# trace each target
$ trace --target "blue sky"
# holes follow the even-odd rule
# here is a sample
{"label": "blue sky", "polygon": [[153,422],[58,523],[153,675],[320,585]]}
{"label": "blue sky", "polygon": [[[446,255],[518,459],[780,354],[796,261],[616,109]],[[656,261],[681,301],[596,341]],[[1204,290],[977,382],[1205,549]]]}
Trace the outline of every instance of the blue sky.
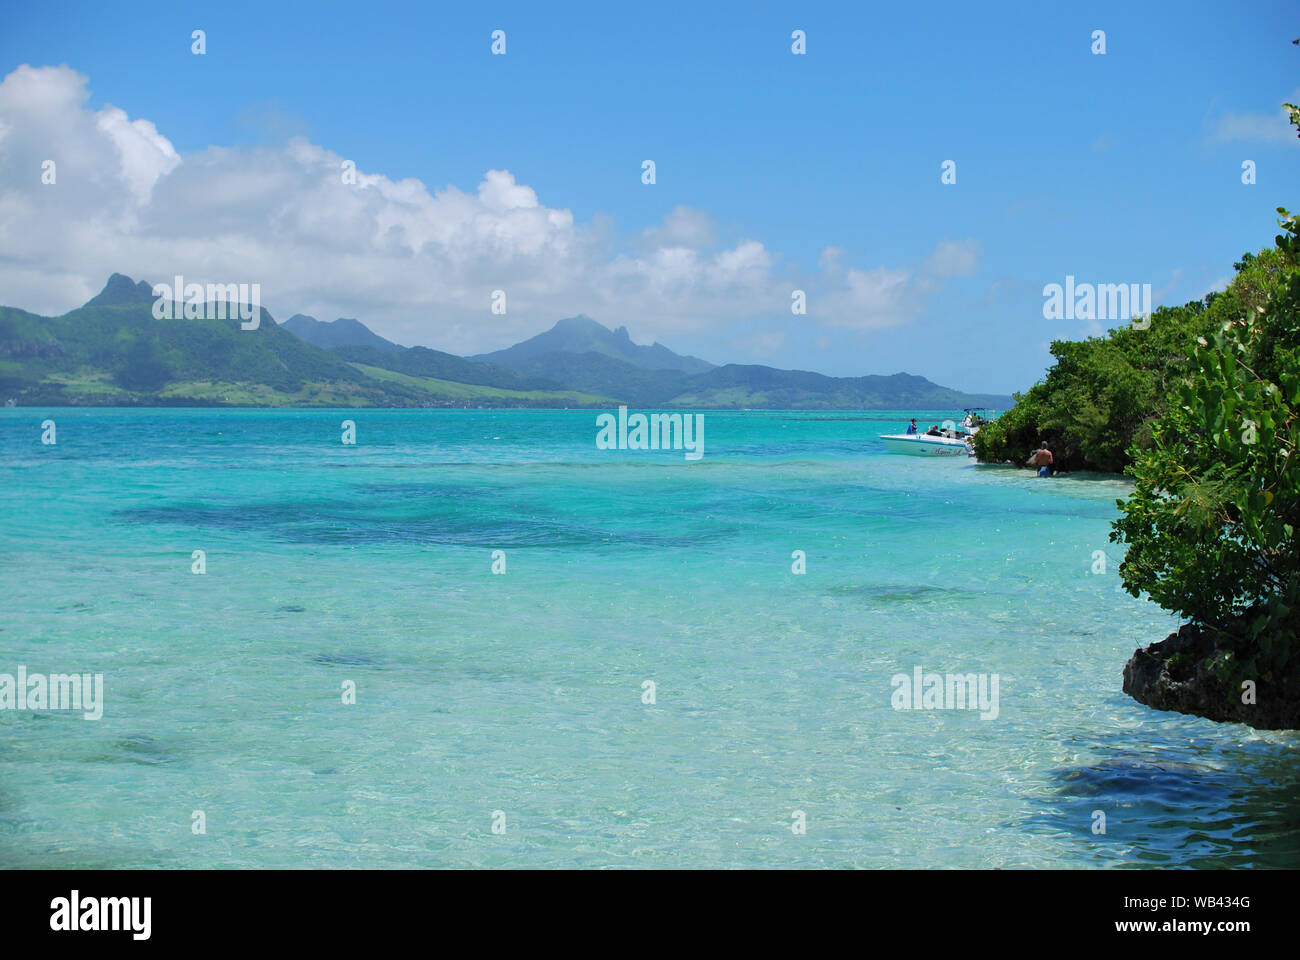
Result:
{"label": "blue sky", "polygon": [[[1048,340],[1096,332],[1095,322],[1043,319],[1043,285],[1065,280],[1151,283],[1159,303],[1185,302],[1224,282],[1240,254],[1272,240],[1277,205],[1299,206],[1300,140],[1286,134],[1278,105],[1300,91],[1300,25],[1290,4],[1018,4],[499,4],[147,3],[7,5],[0,34],[0,71],[65,65],[85,80],[87,117],[109,105],[154,125],[181,162],[155,182],[140,228],[96,245],[121,252],[116,269],[156,282],[164,271],[237,271],[240,236],[296,222],[273,246],[292,261],[261,256],[265,305],[276,315],[357,316],[393,339],[463,352],[496,349],[576,312],[716,362],[756,362],[841,375],[909,371],[961,389],[1012,392],[1043,375]],[[574,228],[472,218],[484,247],[471,256],[376,236],[397,215],[377,207],[326,214],[318,194],[285,208],[200,186],[198,172],[242,157],[253,192],[260,165],[298,137],[372,175],[475,196],[488,171],[506,171],[547,210],[571,211]],[[0,219],[0,302],[47,311],[70,308],[103,283],[107,260],[51,241],[34,254],[26,231]],[[17,189],[22,141],[37,158],[57,140],[26,106],[40,95],[14,85],[8,140],[0,139],[0,189]],[[482,290],[496,285],[513,292],[508,324],[488,314]],[[92,200],[46,212],[70,232]],[[181,186],[229,204],[199,215]],[[808,288],[808,316],[791,315],[788,289]],[[673,273],[666,248],[695,263],[721,266]],[[185,216],[210,226],[162,243]],[[490,55],[492,30],[506,31],[507,55]],[[807,32],[807,55],[791,54],[791,30]],[[207,54],[191,54],[191,30],[206,31]],[[1090,53],[1092,30],[1106,32],[1106,55]],[[957,184],[940,183],[941,163],[957,162]],[[642,160],[656,161],[656,184],[641,183]],[[1242,161],[1256,162],[1256,184],[1241,184]],[[383,276],[384,295],[350,274]],[[332,239],[308,236],[314,211]],[[351,256],[337,234],[353,231],[360,248]]]}

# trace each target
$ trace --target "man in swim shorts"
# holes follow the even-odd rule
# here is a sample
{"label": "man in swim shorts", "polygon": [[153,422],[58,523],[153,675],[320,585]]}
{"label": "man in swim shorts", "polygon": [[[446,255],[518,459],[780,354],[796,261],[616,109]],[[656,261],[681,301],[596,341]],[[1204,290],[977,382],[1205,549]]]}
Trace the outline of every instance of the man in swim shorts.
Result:
{"label": "man in swim shorts", "polygon": [[1037,476],[1042,477],[1049,477],[1052,472],[1052,467],[1054,460],[1053,454],[1046,444],[1042,444],[1039,448],[1034,451],[1028,461],[1031,466],[1037,467]]}

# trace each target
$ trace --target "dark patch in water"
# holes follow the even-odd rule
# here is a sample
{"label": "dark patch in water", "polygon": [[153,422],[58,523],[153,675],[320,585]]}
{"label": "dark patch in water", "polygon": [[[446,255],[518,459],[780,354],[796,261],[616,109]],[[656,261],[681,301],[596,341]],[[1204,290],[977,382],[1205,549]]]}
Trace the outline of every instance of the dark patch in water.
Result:
{"label": "dark patch in water", "polygon": [[119,752],[115,759],[124,759],[134,762],[149,765],[158,765],[176,762],[177,758],[170,754],[168,745],[147,735],[142,734],[129,736],[114,742],[113,747]]}
{"label": "dark patch in water", "polygon": [[277,608],[277,612],[285,612],[300,613],[305,612],[305,607],[299,605],[287,604]]}
{"label": "dark patch in water", "polygon": [[681,508],[668,501],[657,506],[657,516],[647,516],[646,504],[635,496],[602,499],[599,512],[584,504],[581,513],[565,517],[554,516],[543,502],[510,503],[490,510],[467,510],[462,502],[432,495],[415,501],[387,495],[368,501],[294,501],[224,506],[179,504],[122,510],[115,515],[126,522],[218,528],[238,532],[252,532],[299,544],[352,545],[406,543],[498,548],[541,547],[590,547],[604,545],[641,545],[662,548],[699,546],[702,542],[732,539],[745,533],[741,523],[719,521],[690,532],[681,532]]}
{"label": "dark patch in water", "polygon": [[1060,785],[1058,792],[1061,796],[1074,797],[1110,796],[1117,803],[1135,799],[1163,803],[1173,808],[1183,809],[1199,801],[1210,799],[1221,801],[1226,798],[1222,783],[1212,782],[1218,772],[1194,764],[1177,761],[1157,764],[1128,760],[1115,760],[1092,766],[1065,768],[1054,771],[1053,777]]}
{"label": "dark patch in water", "polygon": [[[1067,834],[1074,842],[1091,847],[1100,860],[1121,860],[1135,866],[1174,866],[1201,868],[1260,867],[1294,867],[1300,860],[1300,805],[1296,802],[1298,777],[1292,769],[1282,782],[1250,775],[1261,773],[1250,763],[1219,769],[1191,762],[1119,758],[1090,765],[1060,768],[1049,775],[1058,786],[1054,799],[1034,799],[1034,811],[1011,826],[1033,833]],[[1094,810],[1106,815],[1106,834],[1093,835]]]}
{"label": "dark patch in water", "polygon": [[375,666],[378,662],[366,655],[334,654],[318,654],[312,658],[314,662],[326,665],[369,666]]}
{"label": "dark patch in water", "polygon": [[962,595],[963,591],[950,588],[925,585],[841,585],[828,588],[827,593],[833,595],[855,597],[872,602],[891,603],[924,602]]}
{"label": "dark patch in water", "polygon": [[352,489],[362,493],[387,497],[399,496],[406,498],[423,497],[443,499],[486,499],[499,491],[488,485],[478,486],[461,485],[457,486],[413,483],[368,482],[352,484]]}

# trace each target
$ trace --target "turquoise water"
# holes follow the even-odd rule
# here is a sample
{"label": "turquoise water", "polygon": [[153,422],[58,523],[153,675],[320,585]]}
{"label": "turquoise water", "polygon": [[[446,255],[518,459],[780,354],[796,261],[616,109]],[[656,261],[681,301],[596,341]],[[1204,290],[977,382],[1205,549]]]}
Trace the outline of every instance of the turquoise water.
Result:
{"label": "turquoise water", "polygon": [[[1121,669],[1134,648],[1164,637],[1177,621],[1117,590],[1118,548],[1106,538],[1124,482],[1114,478],[1035,478],[1025,471],[887,454],[874,437],[952,413],[706,412],[705,454],[596,450],[595,411],[273,411],[19,409],[0,411],[0,672],[103,672],[106,707],[98,723],[67,713],[0,710],[0,865],[10,867],[929,867],[1300,866],[1300,738],[1149,710],[1120,693]],[[966,710],[893,710],[891,676],[926,671],[999,675],[997,719]],[[356,446],[340,443],[341,420],[357,422]],[[57,445],[40,444],[43,419],[56,421]],[[206,574],[191,574],[193,550],[206,551]],[[493,550],[505,551],[506,573],[492,574]],[[806,574],[792,574],[794,550],[806,553]],[[1092,573],[1097,549],[1108,555],[1106,573]],[[1106,834],[1092,833],[1096,810],[1106,814]],[[204,812],[206,834],[191,830],[194,811]]]}

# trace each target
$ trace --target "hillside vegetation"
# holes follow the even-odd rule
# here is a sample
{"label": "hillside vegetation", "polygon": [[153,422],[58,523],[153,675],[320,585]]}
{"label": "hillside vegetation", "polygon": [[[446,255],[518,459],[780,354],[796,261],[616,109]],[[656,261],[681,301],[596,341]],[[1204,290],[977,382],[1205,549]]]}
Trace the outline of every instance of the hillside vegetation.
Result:
{"label": "hillside vegetation", "polygon": [[1271,728],[1300,728],[1300,499],[1300,242],[1296,218],[1281,210],[1284,231],[1272,249],[1255,258],[1239,273],[1230,309],[1220,309],[1213,329],[1197,340],[1159,418],[1152,422],[1147,444],[1132,450],[1135,489],[1121,505],[1110,539],[1128,546],[1120,571],[1125,588],[1135,596],[1144,595],[1190,621],[1177,635],[1136,654],[1125,669],[1125,691],[1154,706]]}
{"label": "hillside vegetation", "polygon": [[1207,337],[1258,304],[1263,292],[1275,282],[1281,268],[1280,253],[1276,248],[1243,257],[1227,290],[1181,306],[1156,308],[1145,328],[1132,323],[1083,341],[1054,341],[1049,348],[1056,361],[1043,380],[1015,398],[1015,406],[976,434],[975,449],[980,461],[1023,463],[1044,440],[1053,444],[1058,469],[1121,472],[1132,464],[1135,452],[1152,448],[1154,426],[1168,411],[1171,392],[1188,375],[1189,359],[1199,339]]}

